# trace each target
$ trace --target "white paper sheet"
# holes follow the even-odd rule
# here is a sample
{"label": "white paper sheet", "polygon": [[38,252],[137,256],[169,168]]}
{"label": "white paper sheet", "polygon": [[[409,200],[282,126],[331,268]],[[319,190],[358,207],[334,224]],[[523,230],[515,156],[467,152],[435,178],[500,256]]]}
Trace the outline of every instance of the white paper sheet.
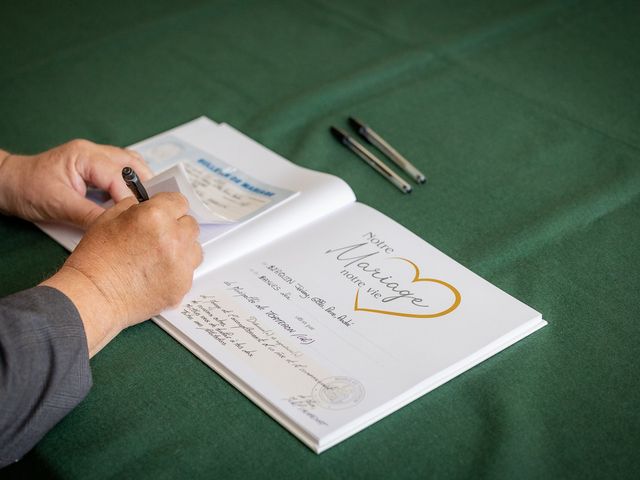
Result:
{"label": "white paper sheet", "polygon": [[245,385],[252,399],[285,425],[295,425],[293,432],[318,452],[324,450],[546,324],[540,314],[476,275],[380,213],[360,204],[352,204],[313,224],[200,278],[179,309],[161,315],[172,325],[216,365],[221,366],[236,384]]}

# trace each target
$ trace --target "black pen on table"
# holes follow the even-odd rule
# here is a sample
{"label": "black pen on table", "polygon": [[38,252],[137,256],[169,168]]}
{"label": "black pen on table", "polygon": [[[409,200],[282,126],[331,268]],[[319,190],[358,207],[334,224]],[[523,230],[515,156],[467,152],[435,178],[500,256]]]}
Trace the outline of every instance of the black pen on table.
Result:
{"label": "black pen on table", "polygon": [[357,119],[353,117],[349,117],[349,121],[356,131],[369,142],[380,150],[396,164],[414,179],[417,183],[421,184],[426,182],[426,177],[410,162],[396,150],[369,126],[361,122]]}
{"label": "black pen on table", "polygon": [[146,190],[135,171],[130,167],[124,167],[122,171],[122,176],[127,186],[135,196],[139,202],[143,202],[149,200],[149,197]]}
{"label": "black pen on table", "polygon": [[334,137],[340,142],[365,161],[369,165],[404,193],[410,193],[412,189],[411,186],[394,172],[385,164],[342,130],[331,125],[330,130]]}

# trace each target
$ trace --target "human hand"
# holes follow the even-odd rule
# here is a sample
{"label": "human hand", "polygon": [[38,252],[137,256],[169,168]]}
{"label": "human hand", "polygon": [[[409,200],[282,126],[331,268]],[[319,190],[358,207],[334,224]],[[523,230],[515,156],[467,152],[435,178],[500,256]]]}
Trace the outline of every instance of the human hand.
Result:
{"label": "human hand", "polygon": [[132,166],[143,181],[150,178],[152,173],[138,153],[116,147],[96,144],[86,140],[74,140],[40,154],[31,156],[13,155],[0,151],[0,212],[21,217],[31,221],[56,221],[75,225],[85,229],[89,227],[97,217],[104,212],[104,208],[85,198],[87,186],[91,185],[109,192],[115,202],[132,195],[121,178],[121,171],[124,166]]}
{"label": "human hand", "polygon": [[147,319],[167,308],[177,306],[191,287],[194,269],[202,262],[202,250],[198,240],[199,228],[195,219],[187,214],[189,206],[184,196],[178,193],[159,193],[148,201],[138,204],[134,198],[126,198],[102,214],[87,231],[74,251],[56,274],[41,284],[56,288],[66,294],[77,307],[83,321],[91,355],[96,353],[124,328]]}

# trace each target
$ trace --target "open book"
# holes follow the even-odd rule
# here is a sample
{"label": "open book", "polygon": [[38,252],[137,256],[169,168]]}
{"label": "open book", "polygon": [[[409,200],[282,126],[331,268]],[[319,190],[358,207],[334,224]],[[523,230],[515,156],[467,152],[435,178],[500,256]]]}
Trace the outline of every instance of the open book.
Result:
{"label": "open book", "polygon": [[[180,190],[189,198],[192,212],[202,224],[200,239],[206,258],[196,272],[193,287],[180,306],[154,319],[159,325],[317,453],[322,452],[547,324],[539,313],[485,281],[386,216],[358,202],[347,184],[336,177],[296,166],[227,125],[200,118],[131,147],[143,154],[154,171],[161,173],[147,184],[147,191]],[[43,229],[70,250],[74,248],[83,232],[58,225],[42,224]]]}

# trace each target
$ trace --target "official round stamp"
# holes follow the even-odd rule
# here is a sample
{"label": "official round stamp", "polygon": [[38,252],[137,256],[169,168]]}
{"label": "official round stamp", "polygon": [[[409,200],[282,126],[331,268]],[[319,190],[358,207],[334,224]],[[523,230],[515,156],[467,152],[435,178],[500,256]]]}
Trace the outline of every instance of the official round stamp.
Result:
{"label": "official round stamp", "polygon": [[349,377],[339,376],[335,376],[323,380],[315,385],[312,391],[312,396],[319,406],[327,409],[336,410],[346,409],[355,406],[361,402],[365,395],[365,390],[363,385],[357,380]]}

